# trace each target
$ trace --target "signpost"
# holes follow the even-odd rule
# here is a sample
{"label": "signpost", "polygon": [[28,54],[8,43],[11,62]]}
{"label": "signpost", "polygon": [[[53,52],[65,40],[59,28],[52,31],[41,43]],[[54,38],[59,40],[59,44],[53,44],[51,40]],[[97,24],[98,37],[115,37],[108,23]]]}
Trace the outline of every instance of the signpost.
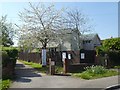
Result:
{"label": "signpost", "polygon": [[42,49],[42,66],[46,66],[46,49]]}

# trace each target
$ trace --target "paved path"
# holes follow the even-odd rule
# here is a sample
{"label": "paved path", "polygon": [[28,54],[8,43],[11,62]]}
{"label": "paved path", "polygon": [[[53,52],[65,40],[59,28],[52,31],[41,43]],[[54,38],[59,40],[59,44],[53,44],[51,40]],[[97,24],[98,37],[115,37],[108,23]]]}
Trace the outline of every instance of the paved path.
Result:
{"label": "paved path", "polygon": [[115,76],[104,78],[92,80],[85,80],[77,78],[74,78],[70,76],[54,76],[56,75],[52,76],[46,75],[39,73],[34,69],[28,66],[21,63],[22,62],[17,62],[16,69],[16,74],[17,78],[13,83],[10,88],[103,88],[113,85],[118,84],[118,76]]}

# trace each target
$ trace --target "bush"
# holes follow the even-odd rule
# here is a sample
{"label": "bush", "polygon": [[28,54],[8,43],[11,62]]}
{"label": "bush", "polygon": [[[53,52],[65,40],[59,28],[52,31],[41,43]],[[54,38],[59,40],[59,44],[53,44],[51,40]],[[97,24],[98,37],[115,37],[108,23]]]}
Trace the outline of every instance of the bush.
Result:
{"label": "bush", "polygon": [[2,65],[4,68],[7,64],[10,58],[9,57],[6,51],[2,51]]}
{"label": "bush", "polygon": [[15,66],[17,57],[18,55],[18,50],[16,48],[12,47],[2,47],[2,56],[3,62],[2,60],[3,64],[3,68],[5,64],[6,65],[9,63],[13,63],[13,66]]}
{"label": "bush", "polygon": [[120,38],[110,38],[112,39],[107,39],[103,41],[102,46],[96,48],[97,54],[98,54],[103,57],[105,57],[105,54],[108,54],[108,67],[112,67],[116,65],[120,65],[120,59],[119,61],[120,57]]}
{"label": "bush", "polygon": [[16,48],[12,47],[4,47],[3,46],[2,51],[6,51],[10,58],[16,58],[18,55],[18,50]]}
{"label": "bush", "polygon": [[103,66],[89,66],[91,67],[87,67],[85,68],[86,72],[93,74],[103,74],[107,72],[107,68],[106,70]]}
{"label": "bush", "polygon": [[112,39],[107,39],[103,41],[103,47],[105,47],[109,50],[115,50],[119,51],[120,49],[120,38],[110,38]]}
{"label": "bush", "polygon": [[13,77],[13,75],[15,66],[18,53],[18,50],[16,48],[12,47],[2,47],[2,68],[3,66],[2,71],[2,79],[5,79],[3,80],[8,79],[14,78]]}

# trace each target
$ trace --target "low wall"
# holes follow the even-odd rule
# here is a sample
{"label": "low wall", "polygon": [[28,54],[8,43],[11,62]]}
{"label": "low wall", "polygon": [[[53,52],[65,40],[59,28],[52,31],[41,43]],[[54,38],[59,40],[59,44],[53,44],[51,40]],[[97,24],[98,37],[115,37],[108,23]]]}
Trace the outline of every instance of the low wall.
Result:
{"label": "low wall", "polygon": [[82,63],[78,63],[80,64],[76,64],[68,65],[68,72],[79,72],[85,70],[85,67],[94,65],[95,64]]}

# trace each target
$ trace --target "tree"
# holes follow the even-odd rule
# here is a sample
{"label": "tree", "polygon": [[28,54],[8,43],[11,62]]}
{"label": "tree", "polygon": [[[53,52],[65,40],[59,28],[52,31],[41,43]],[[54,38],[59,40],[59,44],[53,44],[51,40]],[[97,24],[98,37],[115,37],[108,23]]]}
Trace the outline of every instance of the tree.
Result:
{"label": "tree", "polygon": [[35,42],[37,39],[37,43],[41,43],[43,47],[43,48],[47,48],[46,47],[48,43],[48,42],[53,41],[55,41],[57,37],[57,34],[56,34],[58,30],[60,30],[62,24],[63,24],[61,20],[61,15],[63,10],[62,9],[60,10],[55,10],[54,6],[53,4],[46,6],[42,4],[41,3],[41,6],[39,2],[38,5],[34,5],[30,3],[29,2],[29,6],[30,8],[28,9],[24,9],[24,11],[19,13],[20,19],[24,22],[21,29],[23,32],[22,31],[23,35],[28,35],[28,34],[30,35],[29,39],[31,39],[31,42]]}
{"label": "tree", "polygon": [[14,44],[12,40],[13,38],[13,33],[14,35],[13,31],[14,31],[12,27],[12,24],[11,23],[7,23],[6,21],[6,17],[8,16],[2,16],[0,19],[0,30],[2,35],[0,35],[1,41],[0,39],[0,43],[4,46],[8,46],[6,47],[13,45]]}
{"label": "tree", "polygon": [[73,9],[75,10],[70,10],[66,12],[66,17],[64,19],[64,23],[66,23],[67,28],[69,28],[75,30],[79,30],[80,34],[83,34],[90,31],[91,29],[91,25],[88,24],[89,18],[88,18],[78,9]]}
{"label": "tree", "polygon": [[64,19],[64,24],[65,28],[69,29],[67,30],[72,30],[72,31],[77,33],[77,36],[75,36],[79,39],[78,40],[79,49],[81,49],[81,46],[82,42],[81,37],[83,34],[91,31],[91,25],[88,24],[89,18],[88,18],[78,9],[71,10],[71,9],[68,11],[66,11]]}

